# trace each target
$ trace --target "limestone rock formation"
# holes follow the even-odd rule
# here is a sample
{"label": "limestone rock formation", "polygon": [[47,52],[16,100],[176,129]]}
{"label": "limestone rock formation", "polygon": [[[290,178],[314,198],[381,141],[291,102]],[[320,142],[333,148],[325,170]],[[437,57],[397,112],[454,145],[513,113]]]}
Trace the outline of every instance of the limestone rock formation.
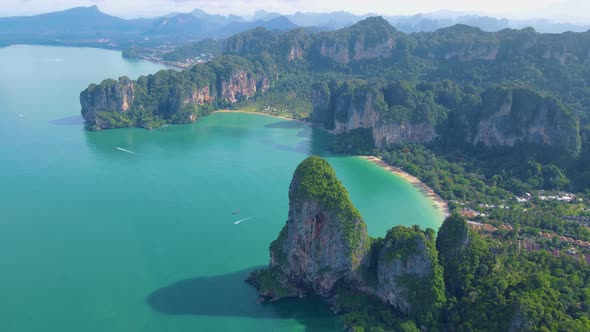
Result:
{"label": "limestone rock formation", "polygon": [[[386,84],[371,81],[353,80],[337,84],[318,83],[313,86],[312,99],[313,108],[312,121],[337,134],[343,134],[361,128],[370,130],[375,146],[381,148],[395,144],[431,142],[438,137],[449,139],[445,134],[458,135],[464,133],[462,137],[456,137],[458,144],[482,145],[491,148],[501,146],[514,146],[522,143],[540,145],[562,150],[574,155],[580,151],[581,143],[578,118],[554,98],[544,96],[528,88],[510,87],[492,87],[483,92],[472,104],[460,102],[453,106],[439,104],[440,97],[426,99],[427,95],[417,90],[406,82],[394,82]],[[443,124],[443,128],[449,128],[447,116],[448,112],[454,112],[462,120],[456,125],[462,129],[461,133],[438,132],[437,124]]]}
{"label": "limestone rock formation", "polygon": [[389,231],[379,251],[377,269],[377,284],[375,295],[405,314],[412,314],[416,316],[439,307],[444,301],[444,291],[442,269],[438,263],[438,257],[435,246],[435,235],[432,230],[424,232],[416,228],[396,227]]}
{"label": "limestone rock formation", "polygon": [[387,96],[389,88],[379,83],[361,81],[345,82],[341,85],[329,85],[325,83],[319,83],[313,86],[312,99],[313,106],[312,121],[323,126],[336,134],[342,134],[360,128],[370,129],[376,147],[386,147],[393,144],[406,143],[423,143],[433,141],[437,136],[434,123],[421,119],[388,119],[387,114],[390,108],[395,109],[399,102],[389,101]]}
{"label": "limestone rock formation", "polygon": [[393,50],[396,46],[396,40],[401,34],[392,27],[386,20],[381,17],[372,17],[359,22],[351,27],[337,31],[333,33],[327,33],[317,40],[314,47],[321,56],[329,58],[338,63],[345,64],[355,61],[383,58],[389,58],[393,56]]}
{"label": "limestone rock formation", "polygon": [[87,122],[95,123],[99,126],[105,126],[98,118],[98,114],[102,112],[112,112],[123,113],[128,111],[133,103],[135,98],[134,82],[126,77],[121,77],[118,81],[110,79],[103,81],[100,85],[92,84],[80,94],[80,100],[82,107],[82,115]]}
{"label": "limestone rock formation", "polygon": [[294,174],[289,191],[290,205],[287,223],[279,238],[271,245],[271,267],[277,267],[290,283],[305,291],[310,290],[317,294],[327,296],[337,282],[343,279],[356,279],[354,271],[360,266],[369,247],[366,226],[359,213],[349,200],[347,191],[338,180],[327,162],[319,157],[310,157],[300,164]]}
{"label": "limestone rock formation", "polygon": [[553,98],[542,96],[528,89],[516,88],[491,88],[482,95],[482,103],[471,112],[471,121],[468,125],[469,136],[465,138],[473,145],[481,144],[488,147],[503,146],[513,146],[519,143],[526,143],[544,145],[548,145],[574,153],[580,150],[579,122],[576,118]]}
{"label": "limestone rock formation", "polygon": [[385,239],[372,239],[367,236],[366,226],[359,213],[349,200],[347,191],[338,180],[330,165],[320,157],[309,157],[297,167],[289,190],[290,208],[287,222],[277,239],[270,245],[270,263],[268,269],[254,272],[248,281],[259,289],[261,297],[275,302],[282,297],[316,295],[332,299],[339,288],[374,296],[401,313],[419,319],[424,312],[436,313],[444,301],[444,284],[434,241],[435,234],[433,230],[421,231],[418,226],[411,228],[399,226],[389,231]]}
{"label": "limestone rock formation", "polygon": [[118,80],[106,80],[99,84],[92,84],[79,95],[82,108],[82,114],[87,123],[97,129],[135,126],[150,128],[153,124],[172,123],[188,123],[196,120],[199,116],[208,114],[212,109],[248,99],[258,93],[268,91],[271,79],[267,71],[258,63],[254,64],[247,60],[230,56],[202,66],[198,66],[187,72],[179,72],[171,70],[161,71],[155,74],[141,77],[135,81],[123,77]]}

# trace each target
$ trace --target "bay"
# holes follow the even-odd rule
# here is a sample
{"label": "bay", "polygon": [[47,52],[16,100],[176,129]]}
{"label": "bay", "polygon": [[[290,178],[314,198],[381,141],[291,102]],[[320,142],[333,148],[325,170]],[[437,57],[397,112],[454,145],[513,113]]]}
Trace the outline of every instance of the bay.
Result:
{"label": "bay", "polygon": [[127,129],[87,132],[80,117],[79,94],[89,83],[123,75],[133,78],[165,68],[158,64],[123,59],[119,52],[94,49],[32,46],[11,46],[0,51],[0,233],[0,331],[340,331],[340,323],[318,299],[286,301],[270,305],[257,305],[255,291],[243,281],[250,271],[268,264],[268,245],[277,235],[287,218],[289,181],[298,163],[311,154],[323,155],[332,164],[367,223],[371,236],[384,236],[387,229],[397,225],[418,225],[437,229],[442,221],[442,213],[412,185],[363,159],[355,157],[330,156],[325,150],[330,137],[324,132],[304,124],[265,116],[239,113],[216,113],[189,125],[170,126],[160,130]]}

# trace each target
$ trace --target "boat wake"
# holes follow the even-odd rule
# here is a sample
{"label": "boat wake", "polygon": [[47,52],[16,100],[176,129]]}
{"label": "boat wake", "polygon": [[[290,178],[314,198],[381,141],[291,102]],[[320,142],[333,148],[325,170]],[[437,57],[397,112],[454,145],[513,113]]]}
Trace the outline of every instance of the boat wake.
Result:
{"label": "boat wake", "polygon": [[235,222],[234,221],[234,225],[237,225],[245,221],[252,219],[252,217],[247,217],[249,218],[246,218],[239,220]]}
{"label": "boat wake", "polygon": [[137,154],[134,152],[120,147],[116,147],[116,149],[130,154]]}
{"label": "boat wake", "polygon": [[25,115],[18,112],[14,112],[20,117],[25,117],[23,116]]}

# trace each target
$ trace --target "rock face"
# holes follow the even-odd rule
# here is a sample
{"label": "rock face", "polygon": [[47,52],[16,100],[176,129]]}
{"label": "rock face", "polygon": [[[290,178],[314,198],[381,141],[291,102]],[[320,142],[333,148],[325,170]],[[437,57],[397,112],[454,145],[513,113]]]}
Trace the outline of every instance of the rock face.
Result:
{"label": "rock face", "polygon": [[372,127],[373,141],[378,142],[375,146],[380,147],[389,146],[394,144],[405,143],[414,143],[431,142],[438,136],[434,126],[425,122],[418,123],[402,123],[382,124],[378,124]]}
{"label": "rock face", "polygon": [[323,40],[321,44],[319,51],[322,56],[330,58],[335,61],[342,64],[348,64],[350,61],[349,46],[347,42],[335,43],[331,40],[327,41]]}
{"label": "rock face", "polygon": [[277,35],[273,32],[262,27],[258,27],[251,30],[237,34],[227,39],[225,43],[225,54],[235,54],[239,55],[244,54],[255,54],[264,51],[273,51],[269,48],[277,41]]}
{"label": "rock face", "polygon": [[420,120],[386,120],[385,114],[389,107],[396,107],[396,102],[388,103],[386,99],[387,87],[381,87],[377,84],[369,82],[346,82],[340,86],[330,86],[324,83],[314,85],[312,95],[312,102],[313,106],[312,119],[314,123],[322,125],[336,134],[342,134],[360,128],[366,128],[370,130],[376,147],[382,148],[393,144],[406,143],[425,143],[434,140],[437,136],[434,125],[426,121]]}
{"label": "rock face", "polygon": [[[419,317],[423,312],[435,310],[444,302],[444,284],[442,280],[442,271],[438,263],[434,240],[434,230],[423,232],[417,227],[409,228],[399,226],[389,231],[385,240],[371,240],[367,235],[366,226],[359,213],[349,200],[347,191],[338,180],[328,163],[319,157],[309,157],[300,164],[294,174],[289,191],[290,206],[288,219],[278,238],[271,244],[269,269],[253,273],[249,281],[259,289],[260,295],[275,300],[284,297],[313,294],[328,298],[332,297],[339,287],[358,292],[373,295],[405,314]],[[417,299],[422,296],[428,299]]]}
{"label": "rock face", "polygon": [[406,82],[385,83],[360,81],[346,81],[340,84],[317,83],[313,86],[312,101],[313,106],[312,121],[337,134],[343,134],[361,128],[369,129],[376,147],[382,148],[395,144],[431,142],[438,137],[448,138],[456,133],[446,131],[437,132],[438,124],[449,127],[445,112],[455,112],[461,120],[458,125],[464,133],[463,137],[453,138],[460,144],[482,145],[491,148],[501,146],[514,146],[518,144],[535,144],[563,150],[575,155],[580,151],[581,145],[578,119],[554,98],[543,96],[528,88],[498,87],[490,88],[479,96],[469,95],[476,103],[459,102],[449,108],[437,102],[442,98],[430,96],[428,100],[425,94],[416,90]]}
{"label": "rock face", "polygon": [[188,123],[196,120],[200,115],[207,114],[218,105],[225,105],[249,99],[257,93],[267,91],[270,86],[270,78],[260,65],[254,71],[252,63],[247,60],[230,56],[201,66],[197,66],[187,73],[181,73],[174,71],[161,71],[156,74],[140,77],[136,82],[123,77],[118,80],[105,80],[100,85],[92,84],[79,95],[82,108],[82,114],[87,123],[98,129],[134,126],[150,128],[154,123],[154,119],[160,121],[156,125],[164,123]]}
{"label": "rock face", "polygon": [[[375,290],[375,295],[405,314],[409,314],[412,310],[416,314],[430,310],[439,305],[444,299],[444,287],[440,284],[433,284],[431,280],[442,283],[442,270],[438,264],[434,241],[434,232],[422,232],[418,229],[410,229],[403,227],[395,227],[389,231],[379,251],[377,269],[377,286]],[[427,304],[419,307],[411,301],[419,293]]]}
{"label": "rock face", "polygon": [[298,45],[294,45],[292,46],[291,46],[288,57],[289,62],[290,61],[303,59],[304,55],[304,50]]}
{"label": "rock face", "polygon": [[421,42],[425,43],[418,48],[422,48],[429,58],[433,58],[444,61],[455,60],[461,62],[468,62],[480,60],[491,61],[497,59],[501,46],[499,40],[494,35],[484,32],[478,28],[460,24],[441,29],[434,33],[426,33],[427,38]]}
{"label": "rock face", "polygon": [[581,145],[578,120],[553,98],[544,97],[527,89],[491,88],[483,96],[481,106],[473,111],[470,126],[470,135],[465,139],[474,145],[481,144],[488,147],[503,146],[513,146],[518,143],[526,143],[548,145],[574,153],[578,152]]}
{"label": "rock face", "polygon": [[497,56],[499,49],[498,45],[472,45],[467,45],[463,48],[448,52],[444,56],[446,60],[455,58],[462,62],[465,62],[477,60],[495,60]]}
{"label": "rock face", "polygon": [[339,280],[356,278],[354,271],[359,267],[368,249],[368,240],[366,226],[359,213],[349,201],[348,194],[326,161],[317,157],[310,157],[300,164],[294,174],[289,191],[290,205],[287,223],[279,238],[271,247],[271,267],[278,267],[289,282],[306,292],[308,290],[320,295],[327,296]]}
{"label": "rock face", "polygon": [[100,112],[112,112],[123,113],[128,111],[133,103],[135,98],[134,82],[126,77],[121,77],[118,81],[114,80],[105,80],[100,85],[92,84],[80,94],[80,100],[82,108],[82,115],[87,122],[94,123],[100,126],[101,124],[97,117]]}
{"label": "rock face", "polygon": [[349,28],[330,33],[325,34],[317,41],[315,47],[320,56],[329,58],[338,63],[343,64],[348,64],[353,61],[392,57],[392,51],[396,45],[396,38],[401,35],[382,17],[371,17],[360,22]]}
{"label": "rock face", "polygon": [[[246,100],[257,92],[257,78],[243,70],[231,74],[228,80],[222,82],[222,98],[232,103],[239,102],[237,101],[246,99]],[[265,77],[260,77],[263,92],[268,89],[268,79]]]}
{"label": "rock face", "polygon": [[193,104],[198,105],[203,105],[207,103],[211,103],[213,100],[210,93],[210,89],[209,87],[205,87],[201,89],[196,89],[196,90],[193,94],[191,99],[186,99],[186,103],[192,102]]}

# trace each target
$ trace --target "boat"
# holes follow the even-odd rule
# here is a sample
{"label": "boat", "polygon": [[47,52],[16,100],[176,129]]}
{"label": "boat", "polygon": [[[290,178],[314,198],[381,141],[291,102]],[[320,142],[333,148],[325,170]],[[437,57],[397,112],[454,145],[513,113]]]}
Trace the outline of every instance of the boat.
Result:
{"label": "boat", "polygon": [[232,215],[235,215],[240,213],[240,210],[236,210],[232,212]]}

